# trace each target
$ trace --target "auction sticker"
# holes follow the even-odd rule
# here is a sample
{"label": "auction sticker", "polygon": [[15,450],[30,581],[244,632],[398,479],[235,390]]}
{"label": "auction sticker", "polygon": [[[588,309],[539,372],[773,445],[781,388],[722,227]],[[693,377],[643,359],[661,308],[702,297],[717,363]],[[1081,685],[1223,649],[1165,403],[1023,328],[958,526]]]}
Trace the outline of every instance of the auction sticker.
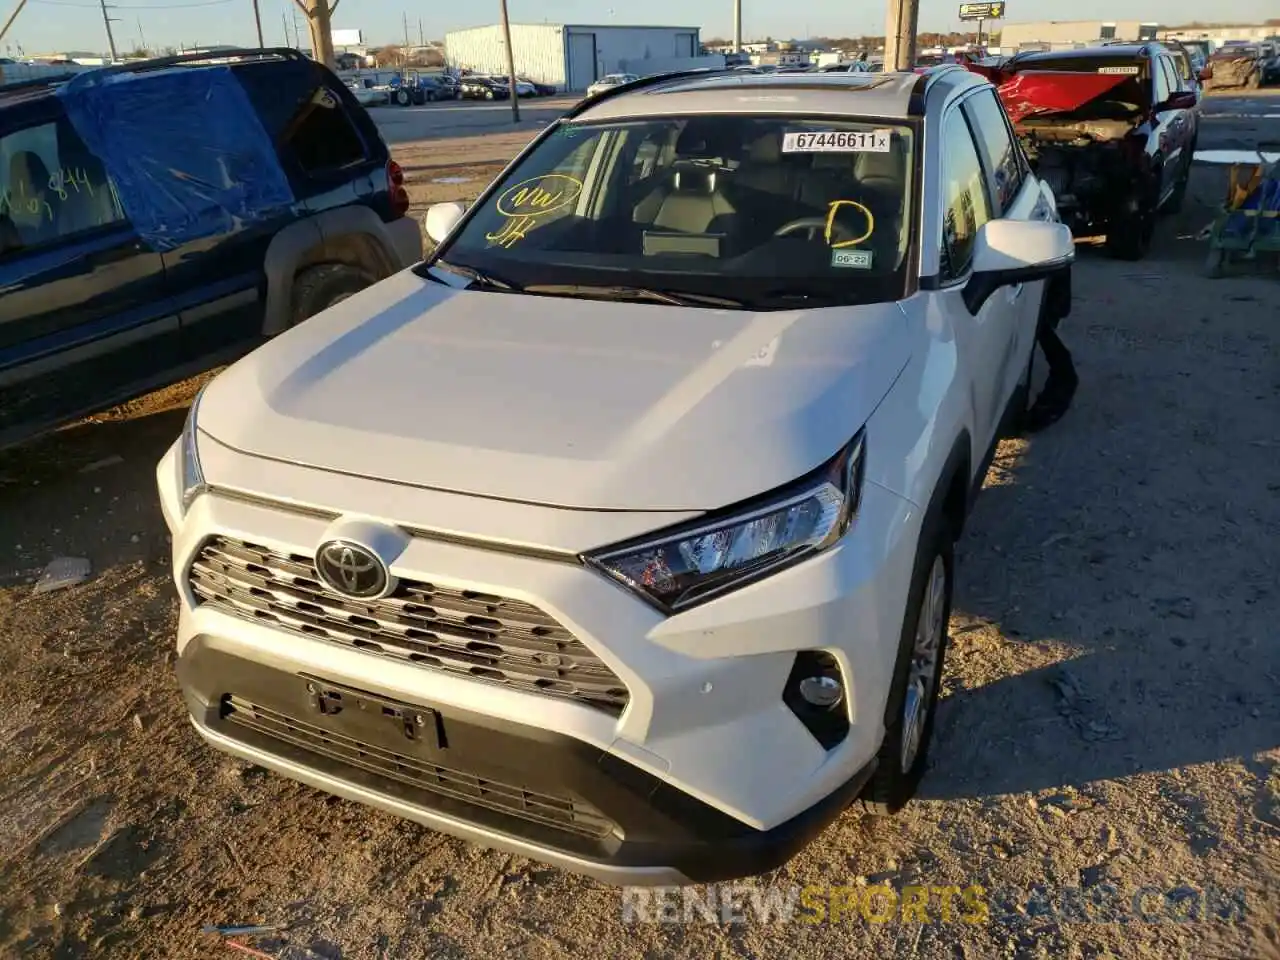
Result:
{"label": "auction sticker", "polygon": [[784,134],[782,148],[783,153],[852,152],[856,153],[865,152],[888,153],[891,148],[892,130],[877,130],[866,132],[831,131],[823,132],[793,132]]}
{"label": "auction sticker", "polygon": [[1140,68],[1134,64],[1129,66],[1106,66],[1098,68],[1097,73],[1107,75],[1116,75],[1135,76],[1140,73]]}
{"label": "auction sticker", "polygon": [[836,267],[860,269],[872,269],[873,251],[847,250],[832,250],[831,266]]}

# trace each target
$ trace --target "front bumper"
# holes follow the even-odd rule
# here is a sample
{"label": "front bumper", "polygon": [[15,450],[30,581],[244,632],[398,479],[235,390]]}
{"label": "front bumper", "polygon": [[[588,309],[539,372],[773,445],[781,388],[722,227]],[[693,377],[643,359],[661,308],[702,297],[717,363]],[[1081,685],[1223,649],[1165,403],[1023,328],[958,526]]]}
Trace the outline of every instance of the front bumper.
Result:
{"label": "front bumper", "polygon": [[[173,564],[180,595],[179,676],[197,730],[215,746],[324,790],[376,806],[451,834],[621,884],[703,881],[761,872],[783,863],[847,806],[869,776],[883,735],[884,700],[897,651],[919,517],[913,504],[868,483],[855,529],[833,550],[706,605],[667,619],[604,577],[572,562],[416,535],[392,566],[396,576],[504,596],[536,606],[562,624],[624,682],[628,697],[620,713],[383,656],[201,603],[193,593],[189,570],[212,538],[226,536],[302,555],[315,550],[332,520],[306,504],[332,504],[334,512],[374,503],[385,523],[412,530],[438,530],[441,516],[482,536],[570,551],[620,539],[666,523],[649,517],[562,512],[401,487],[245,457],[201,436],[201,460],[215,491],[198,497],[185,515],[176,502],[174,451],[158,467],[162,506],[173,535]],[[817,649],[836,658],[845,680],[849,733],[829,750],[822,746],[781,699],[798,651]],[[394,772],[424,765],[542,798],[608,824],[597,837],[405,780]],[[371,728],[312,710],[306,682],[382,701],[394,712],[428,711],[442,723],[449,745],[425,755],[406,750],[399,727]],[[239,483],[252,490],[289,491],[295,507],[230,492]],[[355,762],[334,744],[359,745]],[[373,770],[358,751],[380,758]],[[265,716],[257,728],[239,721]]]}
{"label": "front bumper", "polygon": [[[844,785],[814,807],[772,830],[758,831],[690,797],[622,759],[568,736],[465,711],[396,701],[242,659],[201,638],[185,647],[177,671],[195,728],[213,746],[330,793],[370,805],[464,839],[545,862],[613,884],[675,884],[736,878],[775,869],[804,847],[855,798],[874,768],[859,769]],[[334,692],[346,700],[340,712],[332,712]]]}

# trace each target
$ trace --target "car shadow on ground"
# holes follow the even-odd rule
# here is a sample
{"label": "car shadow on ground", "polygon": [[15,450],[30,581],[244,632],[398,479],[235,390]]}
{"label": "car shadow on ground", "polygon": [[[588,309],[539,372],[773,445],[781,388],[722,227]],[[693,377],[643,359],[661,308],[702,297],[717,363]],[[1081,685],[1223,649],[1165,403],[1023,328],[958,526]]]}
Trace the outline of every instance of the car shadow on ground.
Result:
{"label": "car shadow on ground", "polygon": [[[1274,634],[1276,523],[1250,524],[1230,502],[1260,485],[1258,450],[1236,469],[1214,459],[1167,480],[1162,462],[1123,452],[1123,443],[1090,440],[1088,425],[1069,416],[1051,432],[1035,439],[1017,462],[996,466],[998,484],[985,490],[958,553],[958,579],[952,622],[954,664],[940,712],[931,770],[921,795],[933,799],[971,798],[1069,787],[1238,757],[1246,767],[1257,754],[1280,747],[1280,654]],[[1218,531],[1200,543],[1182,528],[1204,514],[1216,515]],[[1124,457],[1131,485],[1117,485],[1104,460]],[[1154,425],[1132,424],[1133,433]]]}

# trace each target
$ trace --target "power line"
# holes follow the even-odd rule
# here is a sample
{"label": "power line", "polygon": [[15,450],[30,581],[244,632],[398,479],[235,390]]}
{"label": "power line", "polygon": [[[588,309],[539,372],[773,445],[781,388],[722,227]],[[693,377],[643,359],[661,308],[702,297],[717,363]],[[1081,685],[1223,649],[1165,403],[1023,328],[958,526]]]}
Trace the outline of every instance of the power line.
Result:
{"label": "power line", "polygon": [[[162,10],[183,9],[224,5],[235,0],[198,0],[194,2],[171,4],[149,4],[145,5],[123,4],[110,4],[111,9],[138,10],[142,11],[151,10]],[[83,3],[70,0],[29,0],[29,2],[43,5],[82,8],[99,9],[99,3]]]}

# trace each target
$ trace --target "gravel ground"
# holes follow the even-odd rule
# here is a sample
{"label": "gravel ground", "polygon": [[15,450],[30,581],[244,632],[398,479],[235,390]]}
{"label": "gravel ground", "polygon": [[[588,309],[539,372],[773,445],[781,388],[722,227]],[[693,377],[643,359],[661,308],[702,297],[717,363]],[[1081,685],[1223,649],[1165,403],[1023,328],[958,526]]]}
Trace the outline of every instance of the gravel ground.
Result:
{"label": "gravel ground", "polygon": [[[1120,264],[1084,249],[1077,270],[1075,312],[1064,328],[1082,374],[1080,397],[1068,417],[1042,436],[1004,443],[961,549],[949,668],[932,763],[919,801],[891,821],[844,816],[782,871],[744,884],[747,898],[808,887],[803,904],[849,905],[842,922],[813,924],[814,912],[785,921],[750,908],[741,922],[625,922],[620,891],[504,855],[482,850],[244,766],[204,747],[187,725],[171,670],[175,616],[166,537],[153,494],[153,464],[179,430],[192,383],[151,396],[0,459],[0,955],[19,957],[205,957],[238,955],[200,928],[209,923],[283,923],[289,929],[253,942],[266,956],[330,960],[368,958],[771,956],[1280,958],[1280,641],[1275,630],[1280,607],[1280,334],[1276,275],[1200,280],[1204,243],[1188,238],[1205,225],[1226,181],[1222,169],[1199,167],[1185,214],[1164,222],[1155,254],[1140,264]],[[397,146],[417,203],[474,195],[528,135],[526,131]],[[909,886],[984,888],[985,918],[955,907],[947,921],[933,892],[923,922],[904,922],[865,891],[887,885],[900,896]],[[82,586],[37,596],[32,582],[53,556],[88,557],[94,573]],[[1235,146],[1264,134],[1258,122],[1222,118],[1209,126],[1200,146]],[[706,902],[725,891],[694,890]]]}

